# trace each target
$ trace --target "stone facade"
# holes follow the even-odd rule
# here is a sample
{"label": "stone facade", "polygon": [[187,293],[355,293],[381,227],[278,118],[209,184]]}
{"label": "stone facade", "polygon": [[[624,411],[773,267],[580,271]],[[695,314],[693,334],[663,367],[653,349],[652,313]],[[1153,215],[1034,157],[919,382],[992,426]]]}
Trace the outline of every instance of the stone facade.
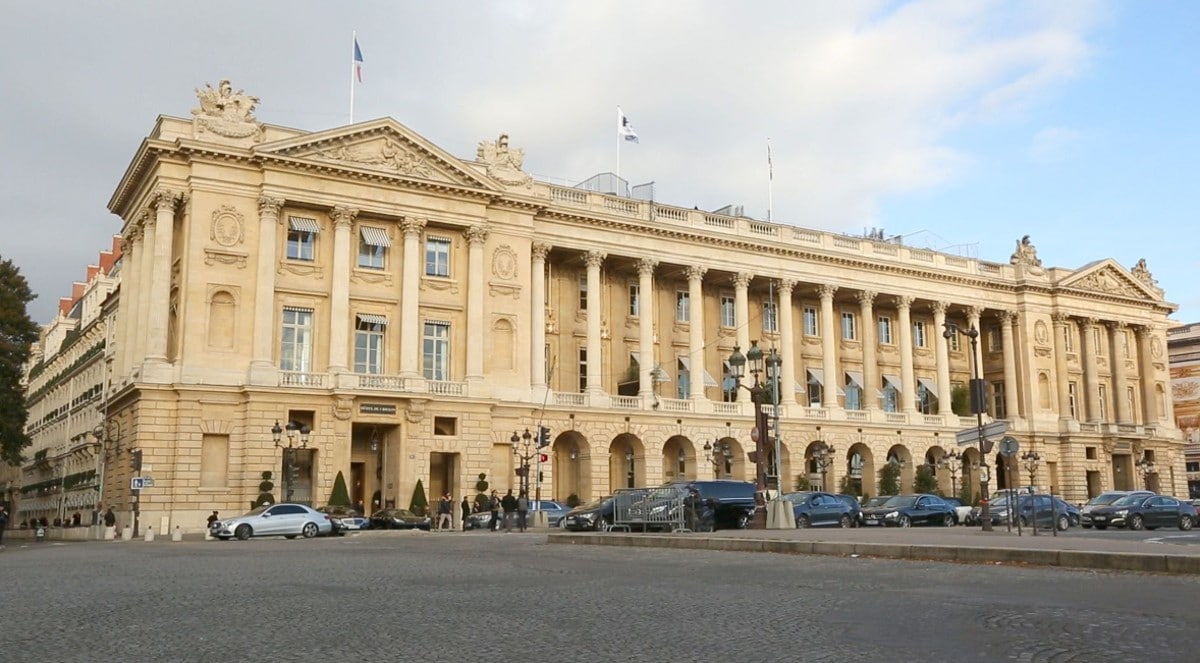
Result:
{"label": "stone facade", "polygon": [[1188,441],[1184,451],[1188,496],[1200,499],[1200,322],[1173,327],[1168,330],[1168,348],[1176,422]]}
{"label": "stone facade", "polygon": [[[158,526],[199,527],[208,511],[243,511],[256,496],[264,472],[271,472],[275,496],[323,504],[341,471],[355,500],[408,503],[419,480],[427,494],[473,492],[479,473],[495,488],[516,487],[517,452],[529,455],[522,432],[549,425],[554,440],[530,475],[543,497],[597,498],[617,488],[683,477],[752,477],[749,394],[726,376],[727,357],[756,343],[781,357],[778,415],[783,489],[822,478],[811,461],[815,441],[832,443],[836,456],[823,481],[873,494],[883,462],[900,462],[902,489],[911,491],[918,465],[929,464],[946,493],[963,481],[977,493],[979,452],[968,447],[961,476],[941,463],[959,431],[977,422],[954,413],[953,403],[977,363],[987,384],[988,420],[1004,419],[1012,435],[1042,458],[1031,480],[1076,502],[1099,490],[1148,483],[1179,494],[1184,486],[1182,440],[1171,413],[1164,343],[1170,305],[1142,263],[1132,271],[1107,258],[1073,269],[1044,266],[1028,236],[1005,264],[971,259],[888,242],[699,211],[534,181],[522,171],[523,153],[504,136],[481,142],[474,160],[456,157],[389,117],[313,133],[258,123],[251,113],[257,100],[223,85],[205,90],[191,120],[163,116],[141,145],[109,203],[129,248],[120,297],[110,414],[132,436],[155,486],[140,493],[142,518]],[[107,498],[132,508],[127,476],[113,470],[105,487]],[[308,428],[307,444],[283,435],[277,448],[271,430],[276,423]],[[1155,476],[1135,477],[1135,462],[1149,454],[1158,462]],[[965,336],[941,334],[946,325],[979,331],[975,352]],[[1020,477],[996,477],[991,487],[1030,482],[1022,467]],[[713,462],[712,447],[732,452]]]}

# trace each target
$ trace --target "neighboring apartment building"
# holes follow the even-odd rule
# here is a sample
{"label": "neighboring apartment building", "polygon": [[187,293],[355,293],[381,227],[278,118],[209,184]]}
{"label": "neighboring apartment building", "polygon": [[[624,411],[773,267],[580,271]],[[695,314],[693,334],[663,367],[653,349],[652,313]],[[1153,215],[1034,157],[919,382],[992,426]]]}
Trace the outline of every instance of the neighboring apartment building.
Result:
{"label": "neighboring apartment building", "polygon": [[79,512],[82,524],[90,524],[99,502],[103,455],[96,433],[104,418],[102,407],[107,378],[105,302],[118,285],[120,262],[120,237],[114,237],[111,250],[100,252],[97,264],[86,267],[86,281],[73,283],[71,297],[60,298],[56,317],[41,328],[39,341],[33,347],[25,376],[28,417],[26,429],[32,444],[23,451],[25,461],[19,468],[5,467],[6,481],[11,483],[17,501],[13,527],[32,518],[68,521]]}
{"label": "neighboring apartment building", "polygon": [[1188,496],[1200,499],[1200,322],[1173,327],[1168,330],[1168,347],[1173,397],[1177,425],[1188,440],[1184,451]]}
{"label": "neighboring apartment building", "polygon": [[[974,418],[954,415],[951,402],[978,362],[987,385],[988,420],[1003,419],[1023,447],[1041,456],[1032,481],[1078,502],[1104,489],[1148,486],[1178,494],[1184,487],[1182,437],[1173,424],[1165,350],[1168,304],[1143,263],[1131,270],[1107,258],[1073,269],[1045,267],[1027,236],[1003,264],[884,242],[533,181],[506,135],[481,142],[473,159],[458,158],[389,117],[313,133],[258,123],[252,98],[223,84],[199,91],[200,105],[189,119],[162,116],[138,149],[110,202],[127,244],[109,410],[156,485],[140,492],[141,513],[155,525],[198,529],[209,511],[240,512],[257,496],[264,472],[270,472],[276,498],[326,503],[337,473],[345,474],[354,501],[408,504],[418,480],[427,495],[471,492],[481,472],[494,488],[512,488],[524,431],[550,426],[553,442],[531,477],[544,496],[594,498],[618,488],[684,477],[752,477],[749,393],[725,376],[730,354],[755,342],[780,356],[782,456],[769,462],[788,490],[800,479],[821,479],[811,458],[817,440],[833,444],[836,457],[823,481],[875,495],[878,470],[889,460],[900,465],[902,487],[910,491],[918,465],[929,464],[946,493],[963,480],[977,493],[979,452],[967,447],[961,476],[942,461]],[[129,462],[107,472],[106,499],[130,509]],[[975,349],[963,336],[942,337],[945,324],[981,332]],[[1030,483],[1022,466],[1019,477],[995,476],[990,487]]]}

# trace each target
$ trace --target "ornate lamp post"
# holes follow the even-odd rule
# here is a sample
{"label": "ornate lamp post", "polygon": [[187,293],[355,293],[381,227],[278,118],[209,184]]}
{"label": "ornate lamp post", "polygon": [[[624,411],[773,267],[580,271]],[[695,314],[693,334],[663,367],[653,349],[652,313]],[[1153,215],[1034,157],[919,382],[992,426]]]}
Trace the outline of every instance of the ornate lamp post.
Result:
{"label": "ornate lamp post", "polygon": [[960,333],[965,335],[970,339],[972,379],[970,381],[970,402],[971,410],[976,416],[978,441],[980,456],[980,492],[982,531],[993,531],[988,498],[989,471],[986,458],[993,445],[984,438],[982,415],[986,409],[984,381],[980,375],[981,368],[977,360],[979,331],[972,325],[966,332],[946,321],[943,334],[947,340]]}
{"label": "ornate lamp post", "polygon": [[728,443],[717,440],[711,442],[706,441],[703,448],[713,465],[715,478],[721,478],[723,468],[725,468],[732,459],[733,455],[732,449]]}
{"label": "ornate lamp post", "polygon": [[633,488],[635,481],[634,454],[631,447],[627,447],[624,456],[626,463],[626,482],[628,488]]}
{"label": "ornate lamp post", "polygon": [[[291,502],[293,497],[295,480],[298,476],[298,469],[295,464],[295,454],[298,449],[305,449],[309,440],[310,426],[291,420],[282,428],[277,420],[271,430],[275,447],[284,449],[284,468],[285,502]],[[282,445],[283,435],[286,431],[286,446]],[[297,437],[299,442],[297,446]]]}
{"label": "ornate lamp post", "polygon": [[[766,526],[765,493],[768,487],[767,476],[766,451],[774,436],[774,467],[777,478],[781,470],[781,453],[778,418],[779,410],[779,395],[778,374],[782,361],[772,349],[770,357],[764,357],[762,349],[758,347],[757,341],[751,341],[751,346],[744,356],[736,345],[729,358],[730,374],[739,386],[748,390],[753,404],[755,424],[750,436],[755,444],[755,451],[750,454],[750,459],[755,465],[756,501],[757,507],[750,527],[761,529]],[[773,384],[774,417],[774,435],[769,432],[769,422],[763,408],[766,389],[766,385],[759,377],[765,372]],[[749,374],[753,376],[753,384],[748,386],[740,382],[745,375],[749,363]]]}
{"label": "ornate lamp post", "polygon": [[[519,436],[515,431],[510,439],[513,445],[513,453],[520,460],[520,464],[516,471],[516,473],[520,480],[520,491],[528,496],[530,462],[534,457],[534,452],[532,449],[533,439],[533,435],[528,428]],[[522,446],[518,450],[518,442]]]}
{"label": "ornate lamp post", "polygon": [[826,491],[830,490],[827,485],[826,475],[828,470],[835,461],[835,450],[833,446],[827,444],[822,441],[818,441],[818,445],[814,447],[813,454],[813,459],[821,476],[821,490]]}
{"label": "ornate lamp post", "polygon": [[952,492],[955,497],[959,497],[959,491],[957,481],[959,474],[963,467],[963,461],[962,454],[956,449],[944,454],[938,463],[939,467],[946,469],[950,472],[952,480]]}

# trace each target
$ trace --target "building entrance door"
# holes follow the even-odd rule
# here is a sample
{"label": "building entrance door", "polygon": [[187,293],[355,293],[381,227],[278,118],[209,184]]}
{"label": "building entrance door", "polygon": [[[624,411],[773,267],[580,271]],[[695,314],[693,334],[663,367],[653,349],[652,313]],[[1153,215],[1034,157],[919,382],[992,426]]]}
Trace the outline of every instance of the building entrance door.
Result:
{"label": "building entrance door", "polygon": [[430,466],[429,489],[427,497],[431,509],[436,508],[437,502],[443,494],[447,492],[451,493],[452,501],[457,504],[462,498],[457,481],[459,460],[459,454],[434,452],[430,456]]}
{"label": "building entrance door", "polygon": [[[365,463],[361,462],[351,462],[350,492],[350,500],[358,509],[360,504],[365,511]],[[363,512],[364,516],[369,514]]]}
{"label": "building entrance door", "polygon": [[1112,457],[1112,469],[1114,490],[1131,490],[1135,489],[1132,480],[1132,468],[1131,456],[1127,454],[1114,454]]}

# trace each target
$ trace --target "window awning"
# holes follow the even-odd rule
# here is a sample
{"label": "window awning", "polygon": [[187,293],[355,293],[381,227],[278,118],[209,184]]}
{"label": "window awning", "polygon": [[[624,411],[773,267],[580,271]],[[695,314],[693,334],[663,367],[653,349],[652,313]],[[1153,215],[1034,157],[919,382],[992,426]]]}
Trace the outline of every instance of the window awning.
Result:
{"label": "window awning", "polygon": [[917,379],[920,386],[925,388],[928,393],[934,397],[937,397],[938,393],[937,383],[929,378],[919,377]]}
{"label": "window awning", "polygon": [[291,216],[289,219],[289,229],[303,232],[320,233],[320,228],[316,220],[312,218]]}
{"label": "window awning", "polygon": [[364,243],[373,246],[387,248],[391,246],[389,237],[384,229],[375,227],[364,226],[360,228],[360,234]]}
{"label": "window awning", "polygon": [[[716,387],[720,385],[706,369],[704,371],[704,383],[706,387]],[[684,356],[679,356],[678,360],[681,367],[691,373],[690,361],[690,357]]]}
{"label": "window awning", "polygon": [[361,323],[385,326],[387,325],[387,318],[381,315],[365,313],[360,313],[356,316]]}
{"label": "window awning", "polygon": [[864,388],[863,375],[861,372],[849,371],[845,371],[847,386],[855,386],[861,389]]}
{"label": "window awning", "polygon": [[899,377],[894,375],[890,375],[884,374],[883,378],[887,386],[890,386],[894,389],[901,392],[903,388],[902,383]]}
{"label": "window awning", "polygon": [[808,368],[807,371],[813,381],[814,380],[823,386],[824,386],[824,376],[823,369],[813,368]]}

